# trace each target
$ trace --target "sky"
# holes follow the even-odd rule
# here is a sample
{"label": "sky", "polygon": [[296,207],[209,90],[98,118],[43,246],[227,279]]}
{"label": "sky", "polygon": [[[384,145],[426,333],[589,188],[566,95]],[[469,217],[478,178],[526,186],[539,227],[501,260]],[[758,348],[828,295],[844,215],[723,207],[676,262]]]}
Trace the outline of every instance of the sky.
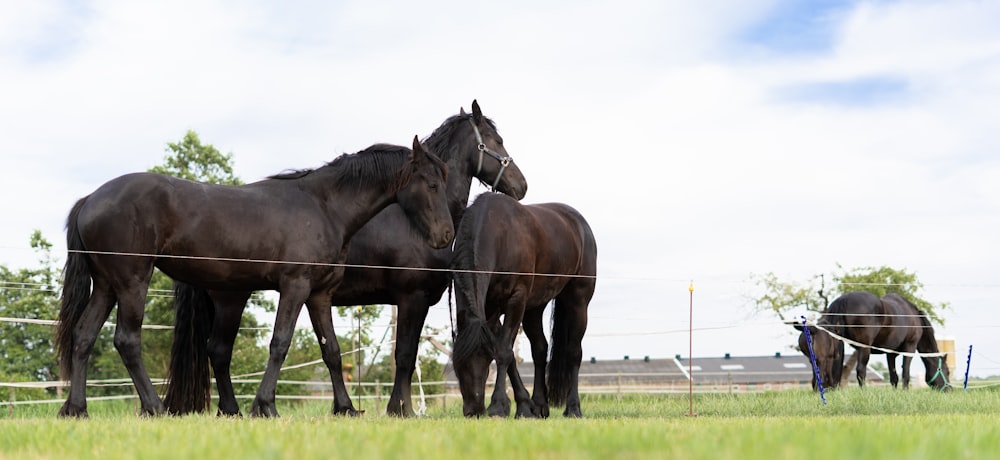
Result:
{"label": "sky", "polygon": [[[962,374],[972,344],[971,376],[1000,375],[1000,320],[995,313],[1000,292],[1000,154],[1000,32],[1000,1],[844,1],[726,0],[603,2],[418,2],[308,1],[285,2],[208,0],[164,2],[38,0],[0,3],[0,263],[10,268],[34,266],[38,257],[27,246],[35,228],[55,244],[54,255],[65,258],[64,223],[72,204],[112,178],[163,163],[167,146],[191,130],[232,158],[236,174],[248,183],[284,170],[313,167],[380,141],[405,145],[416,135],[423,137],[475,99],[495,124],[530,186],[523,203],[564,202],[578,209],[592,225],[599,245],[597,291],[591,304],[583,358],[670,357],[689,354],[688,325],[695,327],[690,353],[696,356],[791,354],[797,337],[772,314],[755,312],[751,298],[760,293],[750,276],[771,273],[791,283],[845,268],[887,266],[917,273],[925,300],[952,305],[936,335],[955,339]],[[434,306],[427,323],[438,328],[449,325],[448,305]],[[472,196],[487,190],[476,183]]]}

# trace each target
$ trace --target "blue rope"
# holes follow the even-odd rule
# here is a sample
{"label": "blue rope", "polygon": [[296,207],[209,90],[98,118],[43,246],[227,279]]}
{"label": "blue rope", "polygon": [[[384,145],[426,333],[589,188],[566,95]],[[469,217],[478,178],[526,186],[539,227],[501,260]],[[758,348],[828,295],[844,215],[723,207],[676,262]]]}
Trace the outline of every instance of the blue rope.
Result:
{"label": "blue rope", "polygon": [[811,335],[807,326],[807,322],[805,316],[801,316],[802,319],[803,331],[805,335],[808,349],[815,378],[817,383],[817,387],[820,394],[823,405],[826,405],[825,394],[820,373],[813,348]]}
{"label": "blue rope", "polygon": [[968,382],[971,359],[972,350],[973,346],[971,344],[969,347],[969,351],[967,359],[967,365],[965,373],[963,387],[963,391],[967,391],[967,386]]}

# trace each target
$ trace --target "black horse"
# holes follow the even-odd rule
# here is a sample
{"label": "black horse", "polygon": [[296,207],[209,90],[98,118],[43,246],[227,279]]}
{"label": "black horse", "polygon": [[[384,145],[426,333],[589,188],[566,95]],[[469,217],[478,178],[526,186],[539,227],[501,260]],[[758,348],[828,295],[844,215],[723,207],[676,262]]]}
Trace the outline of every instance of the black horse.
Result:
{"label": "black horse", "polygon": [[818,324],[822,329],[809,329],[819,341],[814,343],[818,362],[821,354],[830,357],[829,344],[840,348],[839,358],[819,364],[821,369],[829,367],[836,379],[831,384],[836,387],[841,374],[835,372],[843,367],[843,342],[825,331],[845,339],[855,348],[857,356],[856,374],[859,385],[864,387],[870,354],[886,353],[891,385],[895,388],[900,380],[895,363],[896,357],[902,353],[902,380],[904,390],[910,386],[910,366],[914,352],[919,352],[925,367],[927,384],[935,389],[948,390],[949,369],[938,349],[933,328],[927,315],[912,303],[899,295],[891,293],[880,298],[870,293],[861,291],[844,294],[831,303]]}
{"label": "black horse", "polygon": [[[452,242],[454,231],[445,200],[446,164],[424,150],[415,136],[413,150],[381,144],[352,155],[344,155],[317,169],[285,174],[241,187],[205,184],[149,173],[129,174],[110,181],[76,203],[67,220],[68,257],[56,340],[62,373],[71,377],[70,394],[59,412],[61,416],[87,416],[85,391],[87,364],[97,333],[117,302],[118,312],[114,342],[138,392],[142,414],[163,414],[164,407],[149,378],[141,360],[140,331],[148,285],[154,265],[174,279],[219,292],[273,289],[281,292],[267,368],[253,406],[262,413],[273,413],[276,380],[291,341],[295,320],[305,302],[314,325],[324,338],[323,355],[332,375],[342,377],[329,304],[342,275],[347,242],[372,216],[397,201],[430,245],[441,248]],[[342,382],[337,390],[347,394]]]}
{"label": "black horse", "polygon": [[[457,230],[452,266],[456,296],[457,335],[454,346],[453,361],[463,399],[463,414],[470,417],[483,415],[485,386],[490,361],[497,360],[497,380],[488,413],[492,416],[509,416],[510,404],[505,387],[506,374],[510,374],[519,416],[547,417],[549,400],[554,405],[566,405],[564,416],[581,417],[578,382],[582,351],[582,341],[587,325],[587,309],[595,290],[597,249],[594,234],[581,214],[569,206],[559,203],[524,205],[504,195],[483,194],[468,208]],[[536,369],[533,396],[529,396],[515,369],[513,344],[518,328],[522,325],[531,342],[532,356]],[[548,381],[544,380],[548,348],[542,329],[542,312],[553,298],[551,359],[548,363]]]}
{"label": "black horse", "polygon": [[[450,281],[447,271],[451,257],[451,248],[431,249],[420,243],[420,236],[413,232],[402,209],[397,206],[389,206],[377,215],[350,240],[343,281],[332,297],[332,305],[398,304],[395,357],[396,367],[395,383],[387,407],[387,414],[406,416],[414,415],[411,397],[411,382],[416,363],[420,336],[429,308],[440,300]],[[170,377],[165,399],[168,410],[175,413],[200,412],[208,408],[210,393],[209,360],[214,368],[219,395],[219,414],[236,415],[239,411],[230,379],[229,363],[243,308],[250,293],[214,293],[211,298],[201,290],[179,282],[176,287],[175,306],[178,312]],[[478,101],[473,101],[471,115],[461,111],[443,122],[423,143],[447,163],[449,172],[446,193],[453,223],[457,225],[468,203],[473,177],[519,200],[526,194],[527,184],[520,170],[507,153],[494,123],[482,114]],[[216,305],[213,330],[195,327],[212,322],[185,320],[193,316],[211,312],[213,297]],[[367,268],[361,266],[430,268],[434,270],[411,270]],[[349,405],[335,400],[333,412]],[[203,354],[207,346],[208,357]]]}

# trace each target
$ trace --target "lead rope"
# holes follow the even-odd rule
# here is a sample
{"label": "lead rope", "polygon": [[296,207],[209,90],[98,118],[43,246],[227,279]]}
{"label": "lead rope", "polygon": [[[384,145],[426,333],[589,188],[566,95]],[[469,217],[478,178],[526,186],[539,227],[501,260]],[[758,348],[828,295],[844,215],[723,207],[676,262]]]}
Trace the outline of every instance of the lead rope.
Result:
{"label": "lead rope", "polygon": [[805,336],[815,379],[818,391],[821,397],[822,403],[824,406],[828,403],[825,398],[825,394],[819,367],[818,368],[816,357],[813,348],[812,338],[808,328],[807,321],[805,316],[801,316],[803,327],[803,332]]}

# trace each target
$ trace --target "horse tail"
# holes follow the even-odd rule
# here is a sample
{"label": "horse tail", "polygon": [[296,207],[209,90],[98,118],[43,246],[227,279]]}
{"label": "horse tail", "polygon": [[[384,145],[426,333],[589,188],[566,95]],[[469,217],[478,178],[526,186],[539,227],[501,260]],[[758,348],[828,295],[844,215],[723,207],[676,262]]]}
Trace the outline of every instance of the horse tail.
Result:
{"label": "horse tail", "polygon": [[571,325],[573,321],[568,317],[573,313],[556,299],[551,316],[550,325],[551,332],[550,343],[551,344],[547,375],[548,399],[553,406],[561,406],[565,404],[572,389],[580,361],[579,353],[572,353],[571,332]]}
{"label": "horse tail", "polygon": [[87,257],[83,252],[85,249],[82,238],[79,232],[78,219],[80,211],[88,198],[84,197],[77,201],[71,210],[67,220],[67,259],[63,270],[64,280],[56,330],[56,350],[62,379],[67,379],[71,371],[74,337],[74,330],[89,302],[91,294],[92,273]]}
{"label": "horse tail", "polygon": [[181,282],[175,282],[174,288],[175,326],[167,377],[167,385],[164,401],[165,408],[170,413],[178,415],[196,412],[203,412],[211,406],[211,383],[210,364],[207,348],[207,343],[214,317],[214,305],[206,290]]}
{"label": "horse tail", "polygon": [[846,315],[849,305],[849,300],[844,295],[835,299],[827,308],[817,324],[834,333],[843,336],[843,330],[846,323]]}
{"label": "horse tail", "polygon": [[[453,327],[454,340],[452,361],[458,366],[470,359],[477,352],[486,353],[493,357],[496,339],[485,317],[485,305],[486,291],[489,284],[489,278],[487,274],[479,273],[457,272],[452,274],[452,282],[456,303],[456,310],[455,314],[458,326],[457,335]],[[471,249],[456,245],[456,254],[453,266],[460,267],[464,265],[455,265],[456,261],[466,260],[459,256],[473,257]]]}

